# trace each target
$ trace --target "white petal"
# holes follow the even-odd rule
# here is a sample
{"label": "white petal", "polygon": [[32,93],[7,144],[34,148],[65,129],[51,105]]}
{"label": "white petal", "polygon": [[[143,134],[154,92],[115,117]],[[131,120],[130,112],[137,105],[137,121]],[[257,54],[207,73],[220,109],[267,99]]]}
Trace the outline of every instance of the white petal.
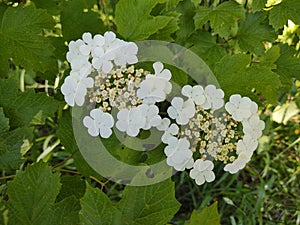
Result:
{"label": "white petal", "polygon": [[163,69],[163,64],[160,62],[155,62],[154,64],[153,62],[153,67],[156,75],[160,73]]}
{"label": "white petal", "polygon": [[91,50],[90,46],[86,45],[82,45],[81,47],[80,45],[80,52],[84,55],[89,55]]}
{"label": "white petal", "polygon": [[110,43],[114,41],[116,38],[116,34],[114,32],[108,31],[104,33],[104,36],[106,43]]}
{"label": "white petal", "polygon": [[102,65],[102,69],[103,73],[108,73],[112,70],[113,66],[113,64],[109,61],[103,61]]}
{"label": "white petal", "polygon": [[111,136],[112,132],[112,130],[110,128],[106,127],[101,127],[100,130],[100,136],[104,138],[109,138]]}
{"label": "white petal", "polygon": [[95,35],[93,40],[94,40],[96,46],[103,46],[105,41],[104,37],[102,35],[98,34],[96,35]]}
{"label": "white petal", "polygon": [[91,33],[87,32],[85,32],[84,34],[83,32],[82,38],[84,42],[88,44],[92,42],[92,37]]}
{"label": "white petal", "polygon": [[182,98],[178,97],[174,97],[171,102],[172,106],[176,109],[177,109],[181,110],[183,106],[183,105],[184,102]]}
{"label": "white petal", "polygon": [[179,116],[178,111],[172,106],[170,106],[167,110],[167,112],[170,118],[175,119]]}
{"label": "white petal", "polygon": [[171,124],[171,126],[169,128],[169,132],[174,135],[177,135],[179,131],[179,127],[175,124]]}
{"label": "white petal", "polygon": [[204,184],[205,180],[204,176],[202,175],[204,174],[201,174],[197,176],[195,180],[197,185],[201,185]]}
{"label": "white petal", "polygon": [[238,106],[240,103],[241,99],[241,95],[237,94],[234,94],[230,96],[229,101],[236,106]]}
{"label": "white petal", "polygon": [[128,126],[128,122],[122,120],[118,120],[116,123],[116,128],[120,131],[125,132],[127,130]]}
{"label": "white petal", "polygon": [[213,171],[205,171],[204,174],[205,179],[207,182],[211,182],[215,180],[215,175]]}
{"label": "white petal", "polygon": [[183,93],[181,94],[187,97],[192,97],[192,90],[193,90],[192,86],[188,85],[185,85],[182,89],[181,93]]}
{"label": "white petal", "polygon": [[132,137],[136,137],[137,136],[139,132],[139,128],[135,127],[136,126],[131,126],[129,125],[126,131],[127,134]]}

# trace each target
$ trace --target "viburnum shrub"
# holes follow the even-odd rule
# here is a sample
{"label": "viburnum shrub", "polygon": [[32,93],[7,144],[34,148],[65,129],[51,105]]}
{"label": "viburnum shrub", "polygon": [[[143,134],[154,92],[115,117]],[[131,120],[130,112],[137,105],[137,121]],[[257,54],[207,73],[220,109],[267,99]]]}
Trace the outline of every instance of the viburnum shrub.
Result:
{"label": "viburnum shrub", "polygon": [[163,225],[274,224],[299,224],[298,195],[299,158],[300,46],[300,0],[0,0],[0,225],[83,225],[113,224],[128,225]]}

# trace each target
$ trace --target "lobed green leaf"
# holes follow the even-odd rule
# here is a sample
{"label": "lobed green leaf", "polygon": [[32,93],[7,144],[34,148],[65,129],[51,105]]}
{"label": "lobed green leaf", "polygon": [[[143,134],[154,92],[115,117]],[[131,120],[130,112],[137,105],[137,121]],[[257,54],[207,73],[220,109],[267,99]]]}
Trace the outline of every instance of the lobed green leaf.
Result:
{"label": "lobed green leaf", "polygon": [[118,31],[126,40],[134,41],[146,39],[151,35],[154,34],[168,25],[173,18],[172,16],[152,16],[151,11],[157,4],[165,2],[165,0],[150,0],[146,1],[134,0],[129,1],[125,0],[120,0],[116,6],[115,15],[115,19]]}

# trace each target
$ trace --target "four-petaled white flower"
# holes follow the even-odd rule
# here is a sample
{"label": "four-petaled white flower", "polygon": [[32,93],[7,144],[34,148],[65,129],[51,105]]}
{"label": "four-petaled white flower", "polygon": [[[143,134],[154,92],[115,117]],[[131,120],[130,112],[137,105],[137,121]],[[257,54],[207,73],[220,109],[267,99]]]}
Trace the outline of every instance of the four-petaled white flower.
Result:
{"label": "four-petaled white flower", "polygon": [[262,130],[263,131],[265,127],[265,123],[261,120],[260,120],[258,115],[252,115],[251,117],[246,120],[245,119],[242,123],[243,127],[243,132],[248,135],[252,136],[254,139],[258,139],[262,134]]}
{"label": "four-petaled white flower", "polygon": [[[160,122],[156,127],[159,131],[166,131],[168,129],[171,122],[169,118],[162,118]],[[178,134],[178,131],[177,132]]]}
{"label": "four-petaled white flower", "polygon": [[144,116],[146,120],[144,125],[141,129],[148,130],[152,127],[156,127],[156,126],[160,125],[161,121],[161,117],[158,115],[159,111],[159,109],[156,105],[152,105],[142,104],[137,107],[140,111],[143,116],[144,114]]}
{"label": "four-petaled white flower", "polygon": [[64,95],[64,98],[68,105],[72,106],[73,107],[76,103],[76,105],[81,106],[84,104],[85,96],[87,92],[87,88],[89,88],[93,86],[94,81],[91,77],[85,78],[80,79],[82,80],[78,80],[78,77],[74,76],[68,76],[64,81],[63,85],[61,87],[61,91]]}
{"label": "four-petaled white flower", "polygon": [[167,110],[168,115],[173,119],[175,119],[177,124],[183,125],[187,124],[189,121],[189,119],[193,117],[195,113],[195,106],[193,100],[189,99],[185,101],[182,98],[178,97],[174,97],[172,101],[171,100],[171,105]]}
{"label": "four-petaled white flower", "polygon": [[240,122],[249,118],[251,115],[256,113],[258,106],[257,108],[257,104],[250,100],[250,98],[246,97],[241,97],[241,95],[237,94],[235,94],[230,96],[229,100],[230,101],[225,104],[225,108],[227,111],[227,112],[231,114],[233,119]]}
{"label": "four-petaled white flower", "polygon": [[98,50],[100,51],[95,52],[92,60],[92,64],[95,69],[100,70],[104,73],[108,73],[112,70],[113,66],[112,60],[114,59],[114,52],[109,52],[105,53],[105,52]]}
{"label": "four-petaled white flower", "polygon": [[138,50],[138,48],[136,44],[132,42],[128,42],[130,43],[126,43],[119,47],[115,52],[114,63],[119,66],[123,66],[127,64],[134,64],[138,62],[137,54]]}
{"label": "four-petaled white flower", "polygon": [[178,171],[182,171],[186,168],[191,168],[193,164],[194,161],[192,157],[193,153],[189,148],[190,144],[188,140],[186,138],[182,138],[178,139],[174,137],[173,137],[168,140],[168,145],[166,146],[164,151],[167,157],[167,163],[168,165],[173,167],[174,169]]}
{"label": "four-petaled white flower", "polygon": [[105,42],[105,40],[103,36],[98,34],[93,37],[92,38],[92,34],[88,32],[87,32],[82,35],[82,40],[83,40],[85,44],[80,46],[79,51],[84,55],[89,56],[89,54],[90,54],[94,55],[94,51],[97,50],[99,49],[97,48],[102,48]]}
{"label": "four-petaled white flower", "polygon": [[212,161],[208,160],[197,159],[194,163],[193,168],[190,172],[190,177],[193,179],[195,179],[197,185],[201,185],[205,183],[205,181],[208,182],[213,182],[211,181],[215,180],[215,175],[213,171],[214,165]]}
{"label": "four-petaled white flower", "polygon": [[218,89],[214,86],[216,85],[207,85],[204,90],[205,95],[206,99],[204,103],[200,105],[204,110],[211,109],[216,110],[221,108],[224,104],[224,93],[222,89]]}
{"label": "four-petaled white flower", "polygon": [[143,103],[148,104],[154,104],[157,102],[161,102],[165,100],[166,98],[166,94],[164,91],[165,86],[164,82],[159,82],[159,80],[154,76],[152,74],[150,78],[149,76],[139,84],[141,85],[137,91],[137,96],[144,101],[143,102]]}
{"label": "four-petaled white flower", "polygon": [[145,80],[142,81],[138,90],[137,91],[137,96],[143,100],[143,103],[150,104],[154,104],[157,102],[161,102],[165,100],[166,99],[166,95],[170,93],[172,89],[172,85],[169,81],[171,78],[171,72],[167,69],[163,69],[163,64],[160,62],[154,62],[153,66],[155,73],[153,74],[149,74],[147,75]]}
{"label": "four-petaled white flower", "polygon": [[201,105],[205,103],[206,99],[206,98],[203,87],[199,85],[197,85],[193,86],[193,87],[189,85],[185,85],[182,89],[182,94],[187,97],[192,99],[196,105]]}
{"label": "four-petaled white flower", "polygon": [[122,109],[118,112],[117,117],[118,120],[116,124],[117,129],[118,129],[123,132],[127,132],[125,133],[130,136],[135,137],[137,136],[141,128],[145,126],[146,120],[145,115],[143,115],[140,109],[136,108],[132,108],[130,109]]}
{"label": "four-petaled white flower", "polygon": [[100,136],[104,138],[108,138],[111,136],[112,132],[111,128],[112,128],[114,124],[114,120],[111,114],[101,111],[103,110],[98,109],[94,109],[90,111],[90,116],[85,116],[83,120],[83,122],[84,126],[88,128],[88,133],[92,136],[98,136],[100,133]]}

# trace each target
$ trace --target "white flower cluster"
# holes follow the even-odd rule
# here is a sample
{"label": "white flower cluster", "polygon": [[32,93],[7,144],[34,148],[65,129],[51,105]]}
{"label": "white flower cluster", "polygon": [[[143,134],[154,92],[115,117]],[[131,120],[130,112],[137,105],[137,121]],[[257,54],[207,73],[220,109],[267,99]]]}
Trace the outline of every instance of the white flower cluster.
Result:
{"label": "white flower cluster", "polygon": [[238,156],[234,162],[227,164],[223,169],[231,173],[235,173],[241,169],[245,167],[246,163],[250,161],[252,155],[258,145],[258,139],[262,134],[262,130],[266,127],[263,121],[259,119],[257,112],[258,107],[256,103],[252,101],[247,97],[242,97],[238,94],[235,94],[230,97],[229,102],[226,103],[225,106],[226,111],[231,115],[233,119],[242,123],[244,136],[242,140],[239,140],[237,144],[237,148],[236,152]]}
{"label": "white flower cluster", "polygon": [[[190,168],[190,176],[199,185],[208,182],[212,182],[215,178],[213,160],[220,161],[225,164],[224,170],[234,174],[242,169],[251,158],[258,145],[258,139],[262,134],[264,127],[264,122],[260,120],[257,112],[258,108],[257,104],[248,98],[235,94],[230,97],[229,101],[225,104],[223,90],[211,84],[204,87],[200,85],[185,85],[181,90],[182,97],[176,96],[169,103],[165,101],[172,90],[171,79],[172,75],[170,70],[164,68],[164,65],[160,62],[153,63],[154,74],[142,69],[136,69],[132,66],[126,67],[127,64],[133,64],[138,62],[137,54],[138,48],[136,44],[118,39],[113,32],[107,32],[103,35],[97,35],[93,36],[89,33],[84,33],[81,39],[69,42],[69,50],[67,54],[67,59],[71,66],[71,71],[61,88],[67,103],[71,106],[83,106],[87,94],[91,103],[95,103],[97,108],[91,110],[89,115],[84,117],[83,124],[91,136],[95,137],[99,135],[103,138],[109,138],[112,134],[112,128],[114,127],[132,137],[136,137],[142,130],[149,130],[153,127],[162,132],[161,141],[166,145],[164,151],[167,158],[165,162],[179,172]],[[157,106],[161,104],[167,107],[167,117],[162,118],[162,114]],[[117,109],[116,124],[111,112],[113,108]],[[93,79],[92,74],[96,74]],[[197,159],[193,158],[198,155]]]}
{"label": "white flower cluster", "polygon": [[96,70],[105,73],[111,71],[114,65],[123,66],[128,63],[133,64],[138,61],[136,54],[137,54],[138,48],[134,42],[126,42],[117,38],[114,32],[107,32],[103,35],[98,34],[92,37],[91,33],[84,33],[81,39],[69,42],[69,50],[67,53],[66,57],[71,67],[70,75],[65,79],[61,89],[62,92],[68,105],[72,106],[76,105],[81,106],[84,104],[85,97],[87,93],[87,89],[93,87],[94,81],[92,77],[88,77],[91,73],[91,72]]}
{"label": "white flower cluster", "polygon": [[[162,137],[162,141],[168,145],[165,148],[165,153],[167,157],[167,164],[179,171],[191,168],[190,173],[190,177],[194,179],[199,186],[205,182],[211,182],[215,179],[215,175],[213,171],[214,166],[212,159],[219,161],[223,161],[225,165],[224,170],[234,174],[245,167],[246,163],[250,161],[252,155],[258,145],[258,139],[262,134],[264,127],[264,122],[260,120],[257,113],[258,107],[256,103],[252,101],[247,97],[242,97],[236,94],[231,96],[229,100],[225,105],[225,109],[228,114],[223,113],[221,117],[219,112],[215,118],[214,113],[224,106],[224,92],[213,85],[208,85],[204,88],[200,85],[193,86],[187,85],[182,88],[182,95],[187,97],[186,101],[180,97],[174,97],[167,111],[169,117],[176,121],[173,123],[167,120],[165,124],[169,126],[165,131]],[[193,153],[198,150],[201,156],[194,163]],[[238,130],[238,124],[242,124],[242,130]],[[179,128],[177,125],[183,125]]]}

